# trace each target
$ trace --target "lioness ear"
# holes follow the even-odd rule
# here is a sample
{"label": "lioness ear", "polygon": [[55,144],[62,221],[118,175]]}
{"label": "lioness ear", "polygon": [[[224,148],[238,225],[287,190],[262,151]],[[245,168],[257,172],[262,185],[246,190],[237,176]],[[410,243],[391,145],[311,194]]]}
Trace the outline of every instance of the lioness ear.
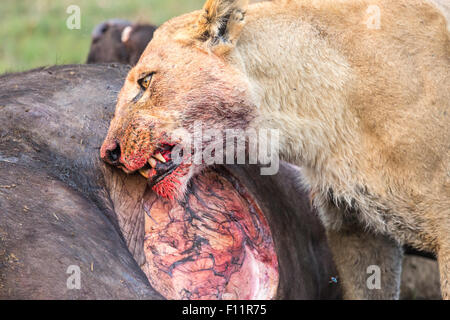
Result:
{"label": "lioness ear", "polygon": [[218,51],[222,53],[228,51],[234,47],[243,27],[245,23],[244,19],[249,0],[207,0],[203,8],[203,11],[197,21],[197,26],[196,35],[198,39],[205,42],[216,52]]}

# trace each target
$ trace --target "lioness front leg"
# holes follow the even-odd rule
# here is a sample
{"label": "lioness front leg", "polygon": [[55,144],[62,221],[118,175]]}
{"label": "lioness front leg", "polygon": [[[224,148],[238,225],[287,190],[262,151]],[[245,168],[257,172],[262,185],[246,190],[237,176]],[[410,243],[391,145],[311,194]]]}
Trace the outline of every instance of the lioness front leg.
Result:
{"label": "lioness front leg", "polygon": [[440,272],[442,298],[445,300],[450,300],[450,281],[449,283],[450,275],[450,250],[445,246],[444,246],[439,249],[438,254],[438,260]]}
{"label": "lioness front leg", "polygon": [[356,231],[352,225],[352,228],[343,228],[339,231],[327,230],[329,244],[338,270],[345,299],[399,299],[402,261],[403,252],[401,247],[394,241],[384,236],[372,234],[357,227]]}

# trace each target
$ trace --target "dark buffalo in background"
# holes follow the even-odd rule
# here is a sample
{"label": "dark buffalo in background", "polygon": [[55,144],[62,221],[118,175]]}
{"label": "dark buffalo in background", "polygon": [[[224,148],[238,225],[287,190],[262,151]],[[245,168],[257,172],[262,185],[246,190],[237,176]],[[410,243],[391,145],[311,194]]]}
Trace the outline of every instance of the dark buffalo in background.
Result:
{"label": "dark buffalo in background", "polygon": [[156,26],[148,24],[134,24],[125,20],[113,19],[104,22],[95,27],[92,33],[92,41],[90,51],[88,55],[87,63],[117,62],[130,65],[135,65],[150,40],[152,39]]}

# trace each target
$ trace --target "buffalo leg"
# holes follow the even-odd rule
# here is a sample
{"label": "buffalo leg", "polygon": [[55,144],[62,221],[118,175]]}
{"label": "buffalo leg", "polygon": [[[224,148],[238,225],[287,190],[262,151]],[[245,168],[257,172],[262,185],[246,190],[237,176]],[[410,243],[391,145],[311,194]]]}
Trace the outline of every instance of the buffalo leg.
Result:
{"label": "buffalo leg", "polygon": [[356,231],[353,225],[351,229],[343,228],[338,231],[330,230],[327,231],[329,245],[333,254],[334,260],[337,266],[345,299],[399,299],[402,261],[403,252],[401,247],[392,240],[384,236],[372,234],[357,227]]}

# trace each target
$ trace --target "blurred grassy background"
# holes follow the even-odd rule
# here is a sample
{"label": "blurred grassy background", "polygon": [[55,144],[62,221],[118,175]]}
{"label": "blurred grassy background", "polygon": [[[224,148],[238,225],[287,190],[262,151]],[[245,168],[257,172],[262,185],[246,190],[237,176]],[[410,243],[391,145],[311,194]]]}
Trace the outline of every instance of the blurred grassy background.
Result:
{"label": "blurred grassy background", "polygon": [[[122,18],[137,22],[150,22],[158,25],[175,16],[201,8],[205,0],[12,0],[0,0],[0,73],[22,71],[41,66],[57,64],[84,63],[87,57],[91,39],[90,35],[94,26],[103,21],[112,18]],[[65,12],[70,5],[78,5],[81,10],[81,30],[71,30],[66,27],[66,20],[70,15]]]}

